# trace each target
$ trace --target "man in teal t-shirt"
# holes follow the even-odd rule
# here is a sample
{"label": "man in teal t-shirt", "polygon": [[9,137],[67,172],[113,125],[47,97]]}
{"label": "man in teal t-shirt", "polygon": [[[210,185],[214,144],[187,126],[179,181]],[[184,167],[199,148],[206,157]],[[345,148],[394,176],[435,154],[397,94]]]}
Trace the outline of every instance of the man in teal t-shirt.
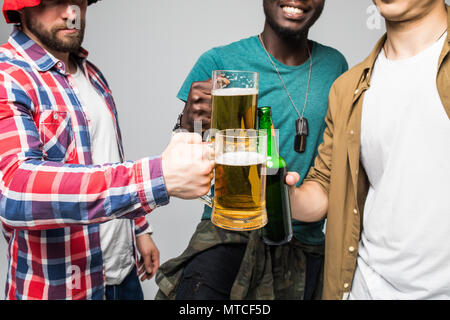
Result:
{"label": "man in teal t-shirt", "polygon": [[[262,34],[209,50],[200,57],[182,86],[177,97],[186,102],[186,106],[179,118],[179,127],[192,131],[194,120],[202,120],[203,129],[209,129],[211,93],[211,75],[213,70],[242,70],[259,72],[260,77],[258,106],[271,106],[274,125],[278,130],[280,155],[287,161],[289,171],[297,171],[303,179],[312,165],[325,128],[324,120],[328,106],[328,94],[332,84],[348,67],[346,60],[337,50],[306,39],[309,28],[320,15],[324,1],[315,1],[309,6],[284,6],[273,0],[264,0],[266,23]],[[157,297],[188,299],[266,298],[297,299],[319,297],[320,270],[322,266],[324,238],[324,222],[308,223],[293,221],[294,240],[285,245],[271,247],[264,245],[256,232],[231,232],[214,227],[210,221],[211,207],[205,206],[201,222],[194,235],[188,248],[181,256],[162,265],[157,275],[157,282],[161,289]],[[296,134],[296,123],[300,113],[307,119],[309,127],[305,153],[294,152],[294,138]],[[269,279],[267,283],[255,281],[256,272],[243,269],[256,265],[270,265],[273,275],[268,275],[266,270],[260,274]],[[175,284],[169,288],[163,278]],[[178,278],[174,280],[171,275],[178,271]],[[210,238],[218,233],[217,242]],[[206,238],[208,245],[200,245]]]}

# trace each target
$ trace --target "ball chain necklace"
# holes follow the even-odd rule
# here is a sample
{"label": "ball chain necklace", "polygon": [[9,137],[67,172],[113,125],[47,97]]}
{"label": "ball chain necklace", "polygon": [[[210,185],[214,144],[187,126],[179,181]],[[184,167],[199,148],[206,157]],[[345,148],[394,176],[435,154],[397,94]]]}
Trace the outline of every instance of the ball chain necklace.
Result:
{"label": "ball chain necklace", "polygon": [[307,85],[306,95],[303,109],[301,115],[298,110],[292,98],[282,77],[277,67],[266,48],[263,40],[261,34],[259,34],[258,37],[263,47],[266,54],[278,76],[288,96],[292,106],[296,112],[299,118],[296,121],[296,133],[294,141],[294,150],[299,153],[303,153],[306,149],[306,138],[309,132],[307,119],[304,116],[307,104],[309,90],[313,63],[312,61],[312,57],[308,44],[307,46],[310,63]]}

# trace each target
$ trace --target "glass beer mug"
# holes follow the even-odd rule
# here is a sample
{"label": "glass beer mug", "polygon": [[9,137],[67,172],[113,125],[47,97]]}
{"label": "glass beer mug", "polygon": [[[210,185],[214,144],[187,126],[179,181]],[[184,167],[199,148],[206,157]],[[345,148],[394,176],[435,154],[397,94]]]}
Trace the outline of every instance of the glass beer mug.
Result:
{"label": "glass beer mug", "polygon": [[211,126],[212,133],[210,138],[214,139],[214,132],[226,129],[256,129],[256,125],[259,76],[258,72],[241,71],[215,70],[212,74],[212,103]]}
{"label": "glass beer mug", "polygon": [[267,132],[250,129],[227,129],[216,132],[215,140],[212,144],[216,164],[215,171],[214,198],[207,196],[202,197],[203,201],[213,208],[211,219],[212,223],[219,227],[230,230],[245,231],[262,228],[267,222],[267,216],[265,199],[266,179]]}

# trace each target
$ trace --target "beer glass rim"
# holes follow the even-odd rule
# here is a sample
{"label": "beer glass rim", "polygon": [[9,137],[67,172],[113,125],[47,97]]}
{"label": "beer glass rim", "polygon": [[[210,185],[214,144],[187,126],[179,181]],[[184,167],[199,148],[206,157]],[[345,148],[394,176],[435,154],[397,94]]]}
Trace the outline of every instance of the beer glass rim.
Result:
{"label": "beer glass rim", "polygon": [[[213,82],[212,87],[212,91],[213,95],[216,90],[233,90],[237,88],[249,89],[253,89],[258,90],[259,88],[259,72],[254,71],[238,70],[213,70],[212,75],[212,80]],[[221,78],[221,75],[231,81],[235,83],[229,87],[227,83],[224,87],[220,81],[218,89],[216,86],[216,81]],[[230,79],[235,77],[236,79]],[[238,78],[243,78],[239,80]],[[241,81],[245,79],[242,83]]]}
{"label": "beer glass rim", "polygon": [[[224,137],[237,136],[236,132],[256,133],[253,135],[246,135],[243,137],[248,138],[255,138],[267,136],[267,132],[266,130],[256,129],[247,129],[237,128],[235,129],[231,128],[229,129],[223,129],[216,132],[216,137],[217,139],[217,135],[223,136]],[[231,134],[234,133],[236,134]]]}
{"label": "beer glass rim", "polygon": [[213,76],[214,74],[214,73],[225,72],[243,73],[250,73],[255,74],[259,76],[259,72],[255,71],[241,70],[213,70]]}

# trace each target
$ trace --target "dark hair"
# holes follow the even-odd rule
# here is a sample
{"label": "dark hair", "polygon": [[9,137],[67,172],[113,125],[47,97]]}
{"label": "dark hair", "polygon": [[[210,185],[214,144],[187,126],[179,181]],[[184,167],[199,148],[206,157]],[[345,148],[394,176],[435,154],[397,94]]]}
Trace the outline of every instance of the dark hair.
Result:
{"label": "dark hair", "polygon": [[8,20],[14,23],[20,23],[20,13],[17,11],[7,11],[6,14],[8,18]]}

